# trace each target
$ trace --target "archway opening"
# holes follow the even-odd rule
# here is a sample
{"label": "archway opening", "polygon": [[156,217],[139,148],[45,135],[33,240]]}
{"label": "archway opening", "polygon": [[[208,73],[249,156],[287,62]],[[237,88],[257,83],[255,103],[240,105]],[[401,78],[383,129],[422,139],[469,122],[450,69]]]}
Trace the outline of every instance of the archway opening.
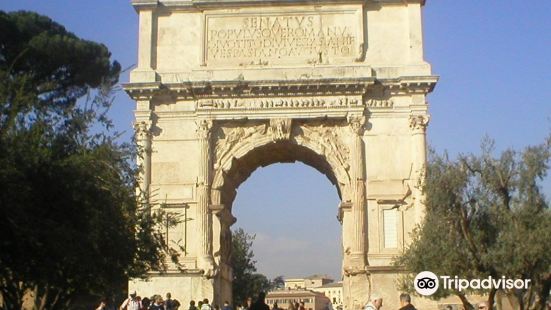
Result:
{"label": "archway opening", "polygon": [[233,214],[238,221],[233,226],[243,228],[246,232],[257,234],[253,247],[259,272],[271,278],[281,275],[285,277],[299,277],[317,274],[329,275],[335,280],[341,280],[342,248],[341,226],[336,217],[340,200],[334,186],[315,170],[301,163],[295,164],[275,164],[258,170],[245,182],[239,187],[237,196],[233,206]]}
{"label": "archway opening", "polygon": [[[224,207],[238,222],[231,228],[242,228],[248,233],[256,235],[253,247],[257,264],[258,272],[271,279],[281,275],[285,278],[301,278],[305,280],[303,288],[308,289],[325,285],[328,281],[315,285],[308,286],[307,277],[316,275],[331,279],[336,283],[341,280],[343,254],[342,245],[342,227],[337,218],[343,190],[347,186],[339,181],[335,174],[335,167],[330,164],[325,154],[321,154],[292,140],[277,142],[272,142],[255,148],[238,158],[233,158],[231,166],[224,174],[223,186],[219,187],[220,201]],[[342,290],[334,301],[330,297],[321,302],[333,303],[336,309],[342,302]],[[222,231],[229,232],[227,227],[221,227]],[[229,258],[226,262],[232,267]],[[225,246],[221,239],[221,247]],[[222,249],[221,253],[229,253]],[[305,297],[297,297],[299,301]]]}

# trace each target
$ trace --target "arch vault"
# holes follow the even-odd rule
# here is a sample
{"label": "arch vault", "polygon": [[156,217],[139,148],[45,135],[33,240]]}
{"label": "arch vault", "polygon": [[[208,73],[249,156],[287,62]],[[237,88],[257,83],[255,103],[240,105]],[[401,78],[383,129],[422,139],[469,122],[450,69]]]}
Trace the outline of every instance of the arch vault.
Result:
{"label": "arch vault", "polygon": [[344,301],[345,309],[359,309],[374,291],[383,295],[391,307],[397,303],[398,290],[394,282],[400,271],[390,263],[408,241],[408,234],[423,217],[422,194],[420,190],[426,158],[425,132],[428,120],[426,96],[434,87],[437,80],[422,55],[421,0],[340,0],[297,1],[229,0],[132,0],[140,19],[138,64],[124,88],[136,102],[136,126],[138,142],[146,151],[141,160],[144,168],[141,186],[153,205],[184,217],[183,222],[167,230],[166,238],[180,249],[180,264],[169,263],[169,270],[163,274],[151,274],[148,280],[131,280],[130,289],[146,295],[168,291],[186,305],[191,299],[208,298],[218,303],[231,299],[230,226],[236,221],[230,210],[238,187],[256,168],[278,162],[301,161],[324,173],[337,189],[342,202],[338,207],[338,219],[342,225]]}

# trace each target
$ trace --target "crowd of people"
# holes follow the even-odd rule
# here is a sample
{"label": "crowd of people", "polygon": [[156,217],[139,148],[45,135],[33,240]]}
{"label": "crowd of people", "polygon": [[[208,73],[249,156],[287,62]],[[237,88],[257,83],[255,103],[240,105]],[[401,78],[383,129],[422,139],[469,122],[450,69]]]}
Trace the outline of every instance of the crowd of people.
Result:
{"label": "crowd of people", "polygon": [[[179,301],[171,298],[171,294],[167,292],[165,300],[159,295],[155,295],[150,298],[142,298],[134,292],[117,308],[110,304],[107,299],[102,300],[96,310],[179,310],[181,306]],[[306,310],[304,302],[291,302],[284,308],[279,308],[278,304],[274,303],[272,309],[265,303],[266,294],[261,292],[255,302],[250,296],[243,304],[236,305],[236,310]],[[188,310],[234,310],[228,301],[225,301],[222,307],[216,304],[211,304],[207,298],[197,302],[191,299]],[[383,306],[383,298],[379,295],[373,294],[370,300],[362,310],[380,310]],[[400,295],[400,308],[397,310],[417,310],[412,304],[410,295],[405,293]],[[476,310],[488,310],[489,306],[488,302],[484,301],[477,305]],[[445,310],[452,310],[452,306],[448,306]]]}
{"label": "crowd of people", "polygon": [[[149,298],[142,298],[134,292],[117,308],[107,299],[102,299],[96,310],[180,310],[181,305],[179,301],[171,298],[171,294],[167,292],[165,300],[159,295],[155,295]],[[233,310],[228,301],[225,301],[222,307],[216,304],[211,304],[208,299],[204,299],[196,303],[193,299],[190,302],[188,310]],[[239,310],[270,310],[269,306],[265,303],[266,294],[262,292],[259,295],[257,300],[253,303],[252,298],[248,298],[242,305],[238,305],[236,309]],[[303,302],[301,307],[292,308],[292,310],[305,310]],[[277,303],[273,309],[277,309]]]}
{"label": "crowd of people", "polygon": [[138,296],[136,292],[134,292],[129,295],[118,308],[108,300],[110,299],[105,298],[101,300],[99,305],[96,310],[160,310],[179,310],[181,305],[179,301],[171,298],[171,293],[166,293],[166,299],[163,300],[162,295],[154,295],[150,297],[144,297]]}
{"label": "crowd of people", "polygon": [[[370,301],[366,304],[363,310],[378,310],[382,308],[383,304],[383,299],[380,295],[374,294],[373,294]],[[416,309],[411,303],[411,298],[409,294],[400,294],[400,306],[399,310],[416,310]]]}
{"label": "crowd of people", "polygon": [[[363,310],[380,310],[383,305],[383,299],[381,296],[374,294],[371,299],[364,308]],[[397,310],[417,310],[411,303],[411,298],[409,294],[400,294],[400,308]],[[490,305],[488,301],[482,301],[475,305],[474,308],[476,310],[490,310]],[[443,309],[448,310],[453,310],[453,308],[450,304]],[[551,303],[547,304],[549,310],[551,310]]]}

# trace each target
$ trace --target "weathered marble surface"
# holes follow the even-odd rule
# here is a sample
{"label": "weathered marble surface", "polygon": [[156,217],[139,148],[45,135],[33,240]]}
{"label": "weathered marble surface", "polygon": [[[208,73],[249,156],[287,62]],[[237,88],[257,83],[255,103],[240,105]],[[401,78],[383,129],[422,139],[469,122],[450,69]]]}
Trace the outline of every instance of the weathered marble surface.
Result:
{"label": "weathered marble surface", "polygon": [[[423,58],[421,16],[423,1],[372,1],[208,0],[193,1],[175,0],[132,0],[140,19],[138,64],[124,88],[137,103],[135,114],[140,143],[148,150],[141,162],[145,168],[141,187],[148,191],[152,204],[171,206],[171,211],[194,218],[168,231],[169,243],[185,246],[180,267],[172,265],[168,274],[153,274],[148,281],[132,280],[129,287],[146,296],[167,291],[186,305],[190,299],[208,298],[219,303],[231,299],[230,226],[236,221],[231,212],[237,188],[256,168],[278,162],[301,161],[321,171],[337,188],[342,201],[335,209],[342,225],[344,300],[346,309],[359,309],[374,291],[385,296],[385,307],[398,307],[398,291],[393,282],[400,272],[389,263],[408,241],[409,233],[424,215],[421,188],[426,158],[426,130],[429,118],[426,97],[438,81]],[[434,307],[432,303],[417,300],[417,306]]]}

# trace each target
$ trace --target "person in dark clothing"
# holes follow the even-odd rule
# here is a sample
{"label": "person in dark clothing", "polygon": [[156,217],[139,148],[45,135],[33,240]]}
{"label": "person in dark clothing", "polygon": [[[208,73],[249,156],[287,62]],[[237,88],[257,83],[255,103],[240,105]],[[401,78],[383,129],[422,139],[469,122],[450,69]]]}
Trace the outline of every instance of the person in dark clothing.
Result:
{"label": "person in dark clothing", "polygon": [[233,310],[228,301],[225,301],[223,306],[222,310]]}
{"label": "person in dark clothing", "polygon": [[147,310],[151,304],[151,300],[149,298],[145,297],[142,300],[142,309]]}
{"label": "person in dark clothing", "polygon": [[197,307],[195,306],[195,302],[196,301],[192,300],[191,299],[189,309],[187,310],[197,310]]}
{"label": "person in dark clothing", "polygon": [[247,310],[251,310],[253,304],[252,299],[252,297],[248,297],[245,302],[244,309]]}
{"label": "person in dark clothing", "polygon": [[161,296],[159,295],[155,297],[155,299],[154,303],[150,306],[149,310],[165,310],[165,307]]}
{"label": "person in dark clothing", "polygon": [[416,310],[416,309],[411,303],[411,298],[409,294],[403,293],[400,296],[400,302],[401,308],[398,310]]}
{"label": "person in dark clothing", "polygon": [[265,299],[266,295],[264,292],[260,292],[258,298],[254,304],[252,305],[251,310],[270,310],[269,306],[265,303]]}

